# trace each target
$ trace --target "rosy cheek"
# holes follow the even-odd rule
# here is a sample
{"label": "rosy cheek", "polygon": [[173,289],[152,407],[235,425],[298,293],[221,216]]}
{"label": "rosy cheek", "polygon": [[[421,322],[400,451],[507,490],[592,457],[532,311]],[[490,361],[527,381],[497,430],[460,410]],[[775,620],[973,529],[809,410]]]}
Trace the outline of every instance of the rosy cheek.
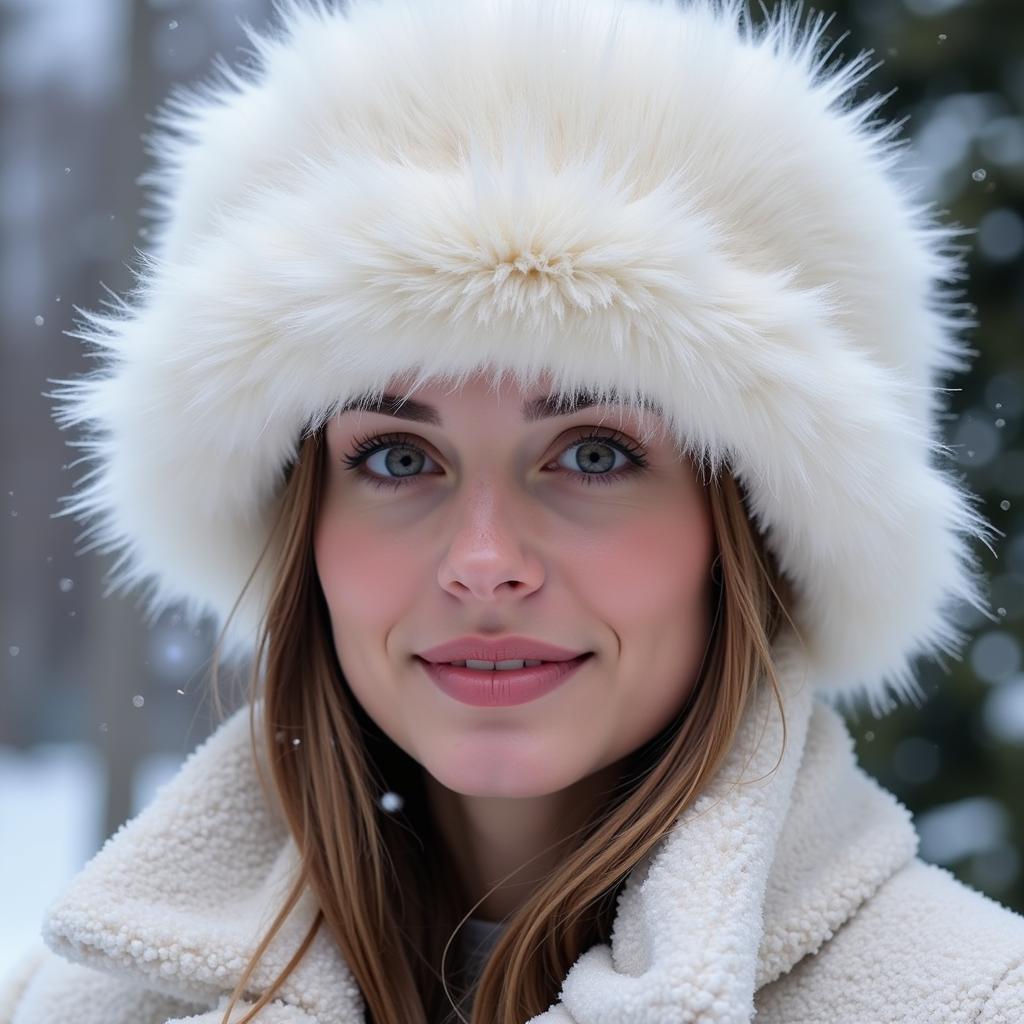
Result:
{"label": "rosy cheek", "polygon": [[333,516],[318,526],[315,541],[317,569],[328,606],[336,629],[344,629],[346,623],[382,623],[403,605],[405,589],[416,585],[419,578],[410,562],[411,554],[394,541],[369,528],[361,527],[359,520],[342,520]]}
{"label": "rosy cheek", "polygon": [[602,603],[622,610],[629,619],[652,616],[662,618],[668,609],[676,609],[691,596],[696,600],[701,596],[711,557],[712,537],[709,526],[699,517],[688,517],[684,515],[641,517],[611,535],[605,535],[599,549],[594,551],[588,563],[592,593],[602,593]]}

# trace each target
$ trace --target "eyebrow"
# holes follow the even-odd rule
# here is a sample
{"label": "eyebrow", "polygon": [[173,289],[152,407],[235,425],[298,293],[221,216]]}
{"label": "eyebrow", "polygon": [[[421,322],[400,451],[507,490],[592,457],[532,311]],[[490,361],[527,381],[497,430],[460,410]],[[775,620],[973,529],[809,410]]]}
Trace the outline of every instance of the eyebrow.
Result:
{"label": "eyebrow", "polygon": [[[367,394],[352,400],[339,410],[338,415],[355,409],[440,426],[442,422],[439,414],[433,406],[411,399],[403,399],[391,394],[383,394],[378,401]],[[557,395],[547,395],[524,403],[522,410],[524,418],[528,423],[551,417],[569,415],[600,404],[624,405],[623,399],[614,398],[604,403],[600,402],[596,393],[588,390],[579,390],[560,403]]]}

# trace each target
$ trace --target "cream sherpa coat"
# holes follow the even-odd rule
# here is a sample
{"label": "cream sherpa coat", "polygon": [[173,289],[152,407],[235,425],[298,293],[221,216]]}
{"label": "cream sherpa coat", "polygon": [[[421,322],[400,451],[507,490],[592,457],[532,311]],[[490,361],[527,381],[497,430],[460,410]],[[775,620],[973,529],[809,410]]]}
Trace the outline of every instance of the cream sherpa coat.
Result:
{"label": "cream sherpa coat", "polygon": [[[728,758],[708,789],[631,876],[619,900],[611,944],[588,949],[567,972],[557,1002],[528,1024],[737,1024],[755,1019],[758,1024],[1017,1024],[1024,1020],[1024,918],[958,882],[949,872],[916,857],[918,841],[907,809],[856,765],[850,734],[838,712],[814,693],[801,652],[783,643],[778,660],[789,736],[780,762],[782,726],[771,687],[764,686],[750,705]],[[263,801],[251,755],[245,708],[202,745],[147,809],[116,833],[48,911],[43,934],[51,950],[25,964],[0,998],[0,1024],[219,1024],[226,1000],[282,891],[296,852],[280,819]],[[355,1024],[364,1020],[361,995],[337,948],[323,931],[275,1001],[259,1015],[259,1024]],[[260,992],[296,946],[315,911],[311,901],[301,905],[253,981]]]}

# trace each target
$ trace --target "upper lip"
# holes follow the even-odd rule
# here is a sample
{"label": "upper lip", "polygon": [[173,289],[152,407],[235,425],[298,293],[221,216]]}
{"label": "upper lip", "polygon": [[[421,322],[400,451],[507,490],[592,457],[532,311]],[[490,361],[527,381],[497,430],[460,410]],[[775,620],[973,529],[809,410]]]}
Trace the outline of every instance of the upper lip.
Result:
{"label": "upper lip", "polygon": [[510,635],[497,638],[489,638],[474,636],[462,636],[417,653],[420,658],[433,663],[468,660],[492,661],[522,660],[561,661],[573,660],[588,652],[575,651],[525,636]]}

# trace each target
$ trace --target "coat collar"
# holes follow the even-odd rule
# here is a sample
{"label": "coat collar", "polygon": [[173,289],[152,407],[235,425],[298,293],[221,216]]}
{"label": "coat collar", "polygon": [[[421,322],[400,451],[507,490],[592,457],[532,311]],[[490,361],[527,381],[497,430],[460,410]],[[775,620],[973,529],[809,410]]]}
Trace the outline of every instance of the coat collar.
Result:
{"label": "coat collar", "polygon": [[[909,811],[857,765],[851,736],[838,712],[814,695],[804,655],[789,634],[782,634],[775,650],[787,728],[785,752],[780,756],[783,729],[772,688],[761,685],[747,707],[731,751],[705,791],[680,818],[676,826],[632,872],[619,898],[611,941],[587,950],[568,971],[557,1004],[527,1024],[643,1024],[696,1019],[715,1024],[750,1022],[756,991],[817,950],[886,879],[916,855],[918,842]],[[247,708],[240,709],[197,749],[143,812],[117,830],[46,913],[42,935],[53,950],[71,960],[121,974],[178,998],[213,1005],[231,991],[287,887],[299,857],[281,818],[260,787],[249,739]],[[334,1024],[363,1024],[363,1003],[354,977],[323,928],[279,994],[277,1010],[259,1019]],[[250,981],[250,992],[262,992],[286,963],[316,913],[308,891]]]}

